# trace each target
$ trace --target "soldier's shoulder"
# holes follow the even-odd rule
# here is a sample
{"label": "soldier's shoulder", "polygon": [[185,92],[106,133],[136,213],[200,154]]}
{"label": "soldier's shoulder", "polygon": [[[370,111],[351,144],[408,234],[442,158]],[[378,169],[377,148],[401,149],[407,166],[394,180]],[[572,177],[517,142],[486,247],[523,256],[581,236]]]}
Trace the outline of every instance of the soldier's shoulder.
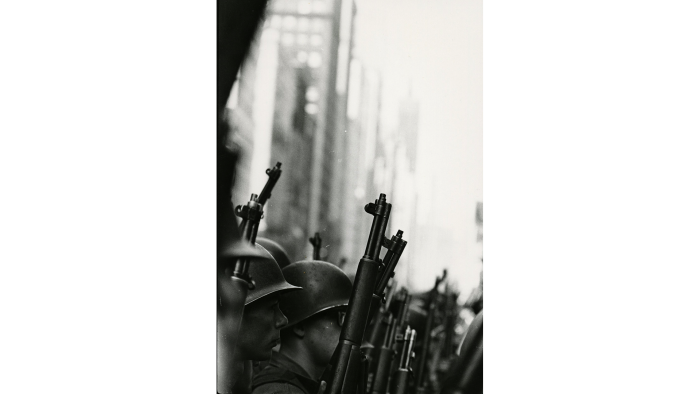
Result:
{"label": "soldier's shoulder", "polygon": [[265,383],[258,386],[253,389],[252,394],[306,394],[304,391],[292,384],[284,382],[268,382],[270,383]]}

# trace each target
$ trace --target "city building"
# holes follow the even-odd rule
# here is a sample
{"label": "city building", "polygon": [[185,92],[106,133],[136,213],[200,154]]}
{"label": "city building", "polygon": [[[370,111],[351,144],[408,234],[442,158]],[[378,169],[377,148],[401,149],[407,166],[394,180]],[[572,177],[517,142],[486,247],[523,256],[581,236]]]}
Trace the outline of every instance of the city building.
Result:
{"label": "city building", "polygon": [[344,167],[347,93],[355,7],[354,0],[274,0],[269,3],[267,17],[256,39],[241,76],[242,82],[236,88],[238,109],[232,104],[232,128],[242,134],[235,137],[245,154],[240,158],[234,194],[235,204],[241,204],[248,200],[251,193],[259,193],[267,179],[263,171],[278,162],[282,162],[282,174],[266,207],[259,234],[273,239],[283,245],[293,260],[311,256],[311,246],[307,239],[319,231],[325,247],[321,257],[335,263],[339,262],[342,236],[342,210],[345,193],[344,184]]}

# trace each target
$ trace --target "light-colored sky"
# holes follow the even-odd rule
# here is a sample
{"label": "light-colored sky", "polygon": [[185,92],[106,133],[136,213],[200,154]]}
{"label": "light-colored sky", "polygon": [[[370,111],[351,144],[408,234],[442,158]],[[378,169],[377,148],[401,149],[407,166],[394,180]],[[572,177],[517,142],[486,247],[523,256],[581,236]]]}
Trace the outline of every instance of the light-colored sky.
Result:
{"label": "light-colored sky", "polygon": [[400,98],[406,94],[409,84],[420,105],[420,113],[417,182],[419,191],[418,220],[443,236],[437,240],[422,236],[416,256],[420,256],[420,263],[411,267],[413,284],[417,290],[430,288],[443,267],[449,268],[452,280],[457,282],[463,294],[478,284],[482,253],[480,245],[476,243],[475,203],[483,200],[482,107],[482,0],[356,0],[357,7],[355,45],[355,55],[365,65],[382,73],[385,87],[383,108],[385,125],[393,129],[397,122],[396,107]]}

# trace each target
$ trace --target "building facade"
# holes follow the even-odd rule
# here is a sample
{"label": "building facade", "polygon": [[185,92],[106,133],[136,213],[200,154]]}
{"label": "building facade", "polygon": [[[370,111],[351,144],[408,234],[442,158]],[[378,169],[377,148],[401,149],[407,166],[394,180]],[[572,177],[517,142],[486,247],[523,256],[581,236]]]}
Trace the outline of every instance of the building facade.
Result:
{"label": "building facade", "polygon": [[238,137],[245,153],[239,162],[234,202],[241,205],[254,193],[258,193],[267,179],[264,170],[278,162],[282,162],[282,174],[266,207],[259,234],[277,241],[286,249],[293,260],[309,257],[312,250],[308,238],[318,231],[324,242],[323,258],[335,263],[339,262],[342,238],[342,209],[345,196],[344,183],[344,168],[347,90],[355,8],[353,0],[272,0],[268,8],[268,14],[241,75],[242,82],[238,87],[238,108],[232,108],[233,113],[245,113],[247,118],[234,117],[234,129],[244,131]]}

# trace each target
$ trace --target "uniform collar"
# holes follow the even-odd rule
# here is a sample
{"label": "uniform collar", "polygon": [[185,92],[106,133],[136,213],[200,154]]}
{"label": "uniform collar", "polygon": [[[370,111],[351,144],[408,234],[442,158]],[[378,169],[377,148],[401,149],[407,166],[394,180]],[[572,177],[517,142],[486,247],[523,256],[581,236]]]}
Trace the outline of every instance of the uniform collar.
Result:
{"label": "uniform collar", "polygon": [[271,357],[269,364],[288,370],[291,372],[308,379],[314,380],[303,367],[291,358],[284,354],[280,352],[274,352]]}

